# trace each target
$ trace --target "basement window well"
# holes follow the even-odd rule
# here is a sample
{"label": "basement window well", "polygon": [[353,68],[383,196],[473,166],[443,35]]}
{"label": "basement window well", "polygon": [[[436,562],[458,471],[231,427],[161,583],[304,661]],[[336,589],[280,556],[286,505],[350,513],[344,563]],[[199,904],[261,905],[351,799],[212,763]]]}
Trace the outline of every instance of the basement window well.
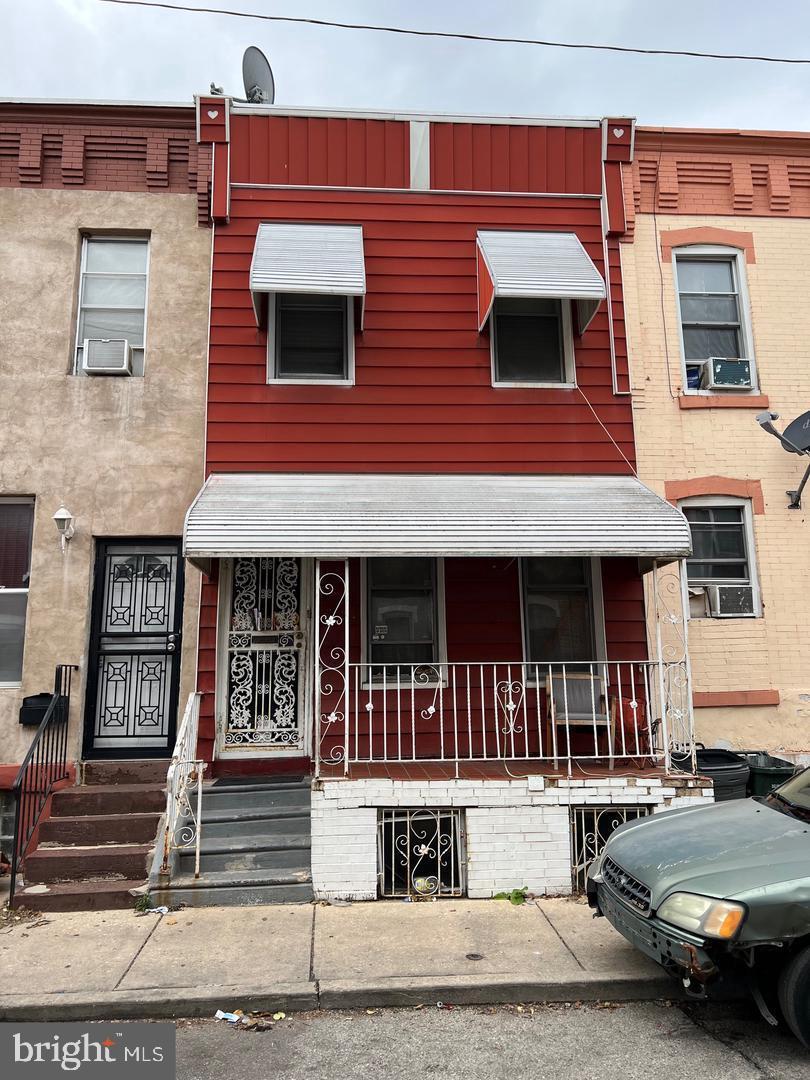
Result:
{"label": "basement window well", "polygon": [[457,897],[466,895],[465,819],[463,809],[385,809],[378,812],[378,870],[379,894],[381,898]]}

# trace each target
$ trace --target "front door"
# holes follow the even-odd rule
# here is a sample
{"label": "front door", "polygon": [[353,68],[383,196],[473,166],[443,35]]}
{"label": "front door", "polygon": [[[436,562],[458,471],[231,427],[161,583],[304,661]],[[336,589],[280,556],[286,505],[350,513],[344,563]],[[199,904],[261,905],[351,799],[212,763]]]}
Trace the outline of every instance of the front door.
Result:
{"label": "front door", "polygon": [[183,592],[183,566],[179,542],[139,542],[107,541],[98,543],[93,605],[88,682],[86,703],[84,752],[86,757],[136,757],[169,756],[174,745],[179,688]]}
{"label": "front door", "polygon": [[302,568],[300,559],[268,558],[239,558],[224,566],[223,581],[220,677],[218,681],[218,753],[223,756],[289,756],[305,754],[306,738],[304,715],[305,683],[304,645],[305,641],[302,613]]}

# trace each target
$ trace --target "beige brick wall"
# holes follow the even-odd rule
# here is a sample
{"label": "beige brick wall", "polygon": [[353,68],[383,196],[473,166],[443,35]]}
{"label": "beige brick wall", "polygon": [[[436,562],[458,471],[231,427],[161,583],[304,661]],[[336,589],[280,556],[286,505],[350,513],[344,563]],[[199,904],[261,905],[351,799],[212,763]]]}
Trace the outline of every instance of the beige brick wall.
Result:
{"label": "beige brick wall", "polygon": [[781,417],[779,427],[810,407],[810,319],[808,255],[810,248],[810,220],[719,216],[638,215],[634,243],[621,247],[639,473],[644,481],[663,495],[665,482],[715,475],[761,481],[766,513],[753,516],[757,567],[763,603],[763,618],[732,620],[691,620],[689,627],[694,689],[699,692],[778,689],[780,705],[695,709],[697,736],[709,745],[723,739],[734,745],[797,752],[810,751],[810,629],[807,622],[810,593],[810,487],[801,511],[787,510],[786,490],[797,486],[807,461],[788,454],[755,423],[756,408],[679,409],[682,373],[678,320],[671,260],[660,257],[660,236],[665,230],[707,226],[753,232],[756,262],[746,266],[755,354],[761,391]]}

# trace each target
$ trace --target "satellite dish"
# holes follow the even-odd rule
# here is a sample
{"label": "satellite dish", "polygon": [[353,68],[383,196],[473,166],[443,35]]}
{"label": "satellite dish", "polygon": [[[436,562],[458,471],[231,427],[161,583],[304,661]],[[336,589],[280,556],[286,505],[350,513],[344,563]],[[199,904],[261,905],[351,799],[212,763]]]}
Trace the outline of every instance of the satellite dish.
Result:
{"label": "satellite dish", "polygon": [[273,104],[275,95],[274,79],[270,65],[262,51],[253,45],[246,49],[243,58],[243,78],[246,97],[248,102],[254,104]]}
{"label": "satellite dish", "polygon": [[783,431],[783,438],[799,451],[805,453],[810,449],[810,411],[803,414],[789,424]]}

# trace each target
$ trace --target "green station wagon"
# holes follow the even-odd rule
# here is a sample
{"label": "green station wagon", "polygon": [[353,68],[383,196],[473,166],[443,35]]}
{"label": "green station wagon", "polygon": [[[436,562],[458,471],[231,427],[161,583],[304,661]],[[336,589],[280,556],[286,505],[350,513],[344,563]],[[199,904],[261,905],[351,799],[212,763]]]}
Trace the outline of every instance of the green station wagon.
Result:
{"label": "green station wagon", "polygon": [[793,1033],[810,1048],[810,769],[805,769],[763,798],[726,801],[662,813],[628,822],[613,833],[588,872],[587,891],[590,904],[634,945],[680,979],[688,992],[702,996],[717,981],[746,981],[766,1019],[773,1023],[779,1012]]}

